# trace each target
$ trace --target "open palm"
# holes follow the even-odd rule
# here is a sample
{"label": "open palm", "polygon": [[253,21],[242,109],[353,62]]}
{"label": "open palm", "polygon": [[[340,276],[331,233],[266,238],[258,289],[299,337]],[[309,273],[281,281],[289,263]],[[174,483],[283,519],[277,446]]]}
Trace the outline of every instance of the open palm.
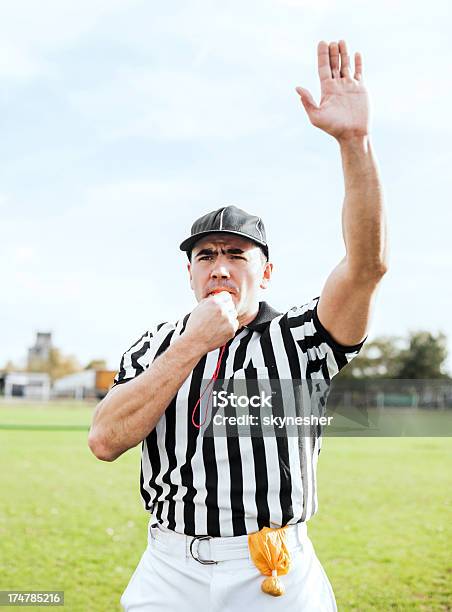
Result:
{"label": "open palm", "polygon": [[310,92],[302,87],[296,88],[305,109],[312,124],[339,139],[351,136],[362,136],[368,134],[369,128],[369,104],[368,95],[362,80],[362,59],[360,53],[355,53],[355,73],[351,76],[350,62],[345,41],[341,40],[339,44],[334,42],[329,44],[321,40],[318,46],[318,69],[321,87],[321,96],[320,105],[316,104]]}

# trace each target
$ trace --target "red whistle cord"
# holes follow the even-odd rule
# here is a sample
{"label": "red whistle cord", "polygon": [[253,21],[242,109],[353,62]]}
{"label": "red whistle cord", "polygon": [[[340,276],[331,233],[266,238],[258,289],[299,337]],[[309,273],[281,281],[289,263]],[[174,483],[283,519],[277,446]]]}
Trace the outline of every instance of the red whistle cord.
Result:
{"label": "red whistle cord", "polygon": [[[218,378],[220,368],[222,360],[226,345],[222,345],[214,373],[197,401],[192,413],[192,423],[196,428],[200,429],[202,425],[206,422],[208,411],[210,399],[213,391],[213,384]],[[211,385],[212,385],[208,398],[207,402],[206,413],[203,422],[198,425],[195,421],[195,413],[199,404],[201,410],[200,402],[202,398]]]}

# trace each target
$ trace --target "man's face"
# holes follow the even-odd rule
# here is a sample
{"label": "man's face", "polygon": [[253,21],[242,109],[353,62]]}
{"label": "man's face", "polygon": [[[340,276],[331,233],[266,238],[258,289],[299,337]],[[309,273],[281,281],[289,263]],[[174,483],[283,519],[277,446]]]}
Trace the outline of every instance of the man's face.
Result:
{"label": "man's face", "polygon": [[198,302],[207,297],[216,290],[221,289],[228,291],[231,295],[238,314],[245,314],[250,308],[254,308],[258,301],[259,289],[266,287],[271,276],[273,264],[266,262],[261,250],[254,242],[238,236],[223,234],[210,234],[196,242],[192,252],[191,261],[188,265],[191,286]]}

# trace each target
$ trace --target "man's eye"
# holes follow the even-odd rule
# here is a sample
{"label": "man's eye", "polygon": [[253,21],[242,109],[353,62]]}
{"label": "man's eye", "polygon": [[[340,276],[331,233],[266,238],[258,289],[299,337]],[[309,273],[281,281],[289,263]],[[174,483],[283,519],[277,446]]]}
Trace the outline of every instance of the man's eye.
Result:
{"label": "man's eye", "polygon": [[240,259],[245,260],[245,258],[241,256],[237,255],[233,255],[232,258],[235,259]]}
{"label": "man's eye", "polygon": [[212,258],[212,256],[203,256],[199,257],[200,262],[201,261],[204,260],[211,260]]}

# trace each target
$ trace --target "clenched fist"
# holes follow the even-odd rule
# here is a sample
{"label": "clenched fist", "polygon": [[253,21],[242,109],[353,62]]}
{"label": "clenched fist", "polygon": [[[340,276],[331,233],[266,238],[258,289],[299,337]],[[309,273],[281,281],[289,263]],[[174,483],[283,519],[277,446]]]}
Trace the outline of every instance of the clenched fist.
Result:
{"label": "clenched fist", "polygon": [[191,313],[186,326],[184,334],[186,338],[190,337],[199,348],[203,355],[223,345],[234,336],[239,327],[236,309],[231,295],[225,290],[201,300]]}

